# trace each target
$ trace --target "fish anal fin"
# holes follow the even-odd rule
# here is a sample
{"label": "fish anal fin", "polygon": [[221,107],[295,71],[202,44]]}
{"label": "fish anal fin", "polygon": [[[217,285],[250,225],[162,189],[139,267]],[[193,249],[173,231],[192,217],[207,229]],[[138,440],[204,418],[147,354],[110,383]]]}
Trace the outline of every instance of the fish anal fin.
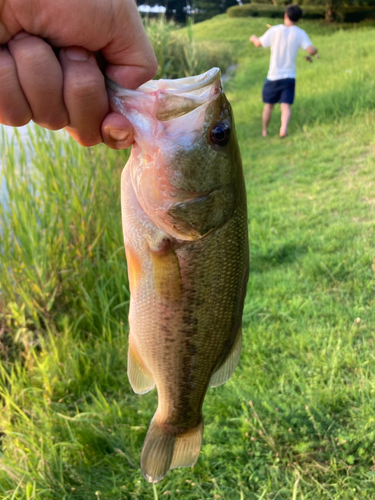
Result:
{"label": "fish anal fin", "polygon": [[232,348],[229,354],[222,365],[218,369],[212,376],[210,382],[210,387],[215,387],[219,386],[223,384],[229,380],[233,374],[238,364],[240,358],[242,343],[242,330],[240,327],[235,343]]}
{"label": "fish anal fin", "polygon": [[169,301],[177,301],[181,299],[182,295],[182,290],[180,268],[178,257],[168,241],[161,251],[154,251],[150,250],[153,272],[153,277],[154,283],[158,296],[162,299]]}
{"label": "fish anal fin", "polygon": [[196,462],[199,456],[202,444],[204,424],[202,419],[198,425],[182,434],[176,436],[172,461],[170,467],[172,469],[180,467],[184,467],[193,466]]}
{"label": "fish anal fin", "polygon": [[144,364],[135,347],[131,341],[129,341],[128,358],[128,366],[127,368],[128,378],[134,392],[138,394],[144,394],[148,392],[153,389],[155,385],[155,381],[151,373],[147,369]]}

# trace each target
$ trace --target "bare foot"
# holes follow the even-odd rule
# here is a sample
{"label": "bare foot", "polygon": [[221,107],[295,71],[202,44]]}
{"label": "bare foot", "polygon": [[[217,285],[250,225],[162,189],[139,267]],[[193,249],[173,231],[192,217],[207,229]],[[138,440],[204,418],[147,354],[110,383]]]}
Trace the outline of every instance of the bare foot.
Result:
{"label": "bare foot", "polygon": [[288,134],[286,131],[280,130],[280,138],[285,138],[289,135]]}
{"label": "bare foot", "polygon": [[262,137],[267,137],[267,130],[262,130]]}

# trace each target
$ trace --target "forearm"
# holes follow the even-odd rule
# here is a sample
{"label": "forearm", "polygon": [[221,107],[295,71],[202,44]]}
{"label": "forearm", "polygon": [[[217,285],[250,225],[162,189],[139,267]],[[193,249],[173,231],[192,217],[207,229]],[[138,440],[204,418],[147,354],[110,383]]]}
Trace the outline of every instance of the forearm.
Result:
{"label": "forearm", "polygon": [[263,46],[262,45],[259,38],[255,35],[252,35],[249,40],[251,40],[249,41],[255,45],[253,46],[259,47]]}

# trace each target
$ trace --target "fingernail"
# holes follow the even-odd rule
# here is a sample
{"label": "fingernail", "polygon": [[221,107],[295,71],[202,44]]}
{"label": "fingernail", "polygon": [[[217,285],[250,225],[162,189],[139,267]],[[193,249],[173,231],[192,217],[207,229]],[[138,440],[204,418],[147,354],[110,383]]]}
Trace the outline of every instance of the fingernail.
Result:
{"label": "fingernail", "polygon": [[123,142],[123,143],[127,142],[131,135],[131,133],[129,131],[125,130],[116,129],[112,129],[108,131],[110,138],[114,141]]}
{"label": "fingernail", "polygon": [[90,52],[83,48],[77,47],[72,47],[65,49],[65,53],[68,59],[74,61],[88,61],[90,57]]}
{"label": "fingernail", "polygon": [[25,31],[21,31],[17,33],[17,34],[11,39],[16,40],[29,36],[29,34]]}

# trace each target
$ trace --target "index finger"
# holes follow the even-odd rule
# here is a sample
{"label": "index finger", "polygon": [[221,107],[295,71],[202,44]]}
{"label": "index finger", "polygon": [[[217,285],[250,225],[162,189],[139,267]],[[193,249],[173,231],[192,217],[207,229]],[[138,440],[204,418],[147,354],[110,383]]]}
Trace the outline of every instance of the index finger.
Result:
{"label": "index finger", "polygon": [[158,69],[158,65],[154,51],[143,27],[141,19],[135,2],[131,0],[123,11],[124,17],[117,18],[116,27],[112,40],[108,45],[102,49],[102,53],[109,64],[106,69],[106,74],[108,78],[114,81],[124,88],[135,89],[155,76]]}
{"label": "index finger", "polygon": [[78,46],[83,47],[93,52],[101,51],[109,64],[107,68],[107,76],[123,87],[134,89],[154,77],[157,71],[157,62],[154,52],[145,32],[135,1],[130,0],[74,0],[29,0],[0,0],[0,45],[5,44],[19,31],[24,30],[29,33],[43,38],[53,46],[59,47]]}

